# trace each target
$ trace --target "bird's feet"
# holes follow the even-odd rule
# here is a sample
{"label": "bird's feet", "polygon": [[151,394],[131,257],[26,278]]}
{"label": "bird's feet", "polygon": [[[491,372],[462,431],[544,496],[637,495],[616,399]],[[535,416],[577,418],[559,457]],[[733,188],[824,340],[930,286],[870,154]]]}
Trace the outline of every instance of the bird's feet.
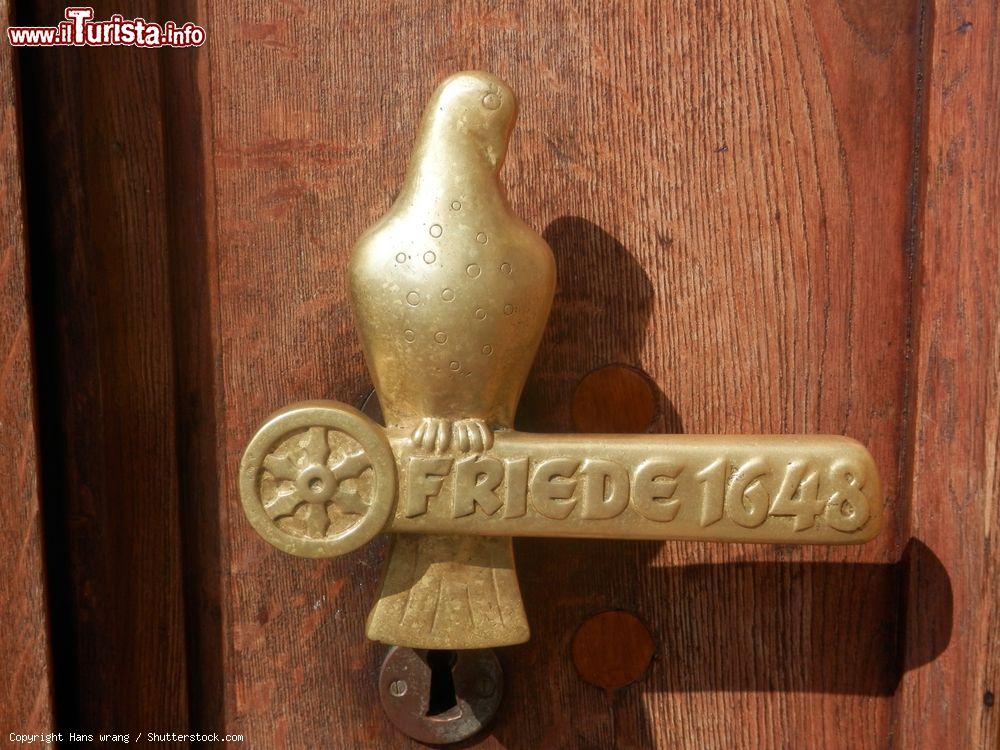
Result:
{"label": "bird's feet", "polygon": [[474,453],[487,450],[493,446],[493,432],[483,420],[473,418],[454,421],[437,418],[423,418],[411,434],[411,441],[414,446],[430,453],[443,453],[453,446],[463,453],[469,452]]}
{"label": "bird's feet", "polygon": [[417,448],[430,453],[442,453],[449,448],[451,440],[451,420],[436,418],[423,418],[416,427],[411,436],[411,442]]}
{"label": "bird's feet", "polygon": [[454,444],[462,452],[478,453],[491,448],[493,444],[493,431],[483,420],[471,418],[456,421],[452,426]]}

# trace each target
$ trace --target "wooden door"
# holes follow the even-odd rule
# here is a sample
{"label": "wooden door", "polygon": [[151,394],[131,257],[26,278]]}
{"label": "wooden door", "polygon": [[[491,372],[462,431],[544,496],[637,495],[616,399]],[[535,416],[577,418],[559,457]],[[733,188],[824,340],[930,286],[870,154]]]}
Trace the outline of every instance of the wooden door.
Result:
{"label": "wooden door", "polygon": [[[518,418],[521,426],[548,431],[630,428],[660,432],[818,432],[846,434],[867,443],[880,467],[887,496],[887,530],[857,550],[518,539],[515,547],[532,640],[500,652],[507,687],[491,730],[467,746],[490,748],[843,748],[995,747],[997,558],[998,334],[998,12],[991,2],[898,1],[565,3],[561,2],[140,2],[95,5],[97,19],[116,13],[201,23],[209,38],[200,50],[30,49],[4,52],[0,66],[5,264],[0,268],[6,388],[1,400],[8,499],[0,519],[6,575],[2,635],[6,683],[15,686],[0,712],[5,733],[43,727],[89,732],[201,731],[240,735],[248,747],[410,747],[379,709],[375,677],[386,647],[364,640],[363,621],[376,593],[386,540],[335,561],[311,561],[285,556],[254,535],[239,508],[235,472],[242,449],[264,415],[305,397],[363,404],[372,390],[347,305],[344,267],[353,241],[388,205],[401,180],[419,111],[437,82],[451,72],[475,67],[499,74],[519,92],[522,112],[505,170],[513,207],[553,246],[560,276],[555,306]],[[636,682],[602,690],[582,679],[571,642],[582,625],[606,610],[630,612],[653,638],[653,661]],[[4,7],[21,25],[56,23],[65,5],[46,0]],[[595,636],[597,645],[631,643],[618,619]]]}

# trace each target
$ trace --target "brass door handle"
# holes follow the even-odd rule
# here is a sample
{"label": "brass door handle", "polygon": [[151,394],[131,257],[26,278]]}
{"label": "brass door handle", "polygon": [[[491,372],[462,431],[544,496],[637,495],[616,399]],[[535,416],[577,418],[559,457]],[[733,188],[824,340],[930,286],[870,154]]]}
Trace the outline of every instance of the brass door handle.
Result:
{"label": "brass door handle", "polygon": [[882,526],[882,491],[875,464],[863,445],[840,436],[552,435],[528,434],[512,429],[514,413],[548,316],[555,288],[555,260],[543,239],[511,212],[498,177],[518,108],[512,90],[495,76],[476,72],[455,74],[437,88],[424,114],[403,189],[388,213],[359,239],[350,262],[351,294],[366,358],[386,419],[385,429],[352,407],[332,401],[299,403],[273,414],[250,441],[240,466],[240,492],[247,518],[264,539],[288,553],[310,557],[338,556],[358,547],[383,530],[396,534],[381,593],[368,619],[367,637],[392,644],[431,649],[481,648],[524,642],[529,635],[512,557],[512,536],[583,537],[808,544],[854,544],[874,538]]}

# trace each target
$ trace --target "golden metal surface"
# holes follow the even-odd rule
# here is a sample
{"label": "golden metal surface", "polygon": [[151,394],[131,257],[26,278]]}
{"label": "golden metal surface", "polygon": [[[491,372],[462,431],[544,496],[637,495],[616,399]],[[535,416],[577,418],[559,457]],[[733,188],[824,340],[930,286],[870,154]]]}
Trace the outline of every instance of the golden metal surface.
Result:
{"label": "golden metal surface", "polygon": [[500,80],[482,73],[462,73],[445,80],[434,93],[421,122],[412,159],[401,192],[387,214],[359,238],[349,265],[350,287],[361,341],[388,426],[412,429],[415,440],[428,449],[443,450],[453,443],[470,452],[490,445],[494,428],[511,426],[518,401],[542,335],[555,289],[555,261],[546,242],[511,211],[498,177],[518,108],[513,92]]}
{"label": "golden metal surface", "polygon": [[414,448],[406,436],[391,440],[399,472],[399,498],[387,530],[400,533],[437,533],[503,536],[575,537],[813,544],[848,544],[868,541],[880,528],[881,491],[874,463],[864,446],[844,437],[822,436],[544,435],[499,431],[492,451],[475,454],[428,455]]}
{"label": "golden metal surface", "polygon": [[286,552],[309,557],[337,556],[360,546],[382,530],[396,533],[381,592],[366,624],[369,638],[405,647],[450,649],[481,648],[522,642],[530,636],[513,562],[511,536],[536,536],[812,544],[858,544],[874,537],[882,526],[882,492],[876,467],[865,447],[838,436],[537,435],[512,430],[513,415],[551,307],[555,281],[554,260],[546,242],[511,212],[498,177],[518,107],[510,88],[494,77],[479,72],[454,75],[437,88],[423,117],[403,189],[388,213],[359,239],[350,263],[350,286],[359,332],[386,420],[385,429],[351,407],[332,401],[305,402],[273,414],[250,442],[240,468],[240,494],[250,523],[265,539]]}
{"label": "golden metal surface", "polygon": [[240,472],[240,492],[245,512],[255,530],[271,544],[289,553],[305,557],[332,557],[352,551],[382,531],[392,513],[396,492],[396,471],[393,454],[383,432],[367,416],[347,405],[326,401],[313,401],[292,405],[273,414],[257,432],[242,457]]}

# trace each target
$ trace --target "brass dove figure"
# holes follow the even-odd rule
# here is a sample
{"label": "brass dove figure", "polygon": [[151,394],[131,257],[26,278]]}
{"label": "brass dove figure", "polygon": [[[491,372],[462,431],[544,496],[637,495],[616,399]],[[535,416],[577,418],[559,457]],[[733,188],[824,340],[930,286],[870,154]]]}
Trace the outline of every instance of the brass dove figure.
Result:
{"label": "brass dove figure", "polygon": [[498,178],[518,106],[510,88],[492,75],[470,71],[447,78],[436,90],[424,114],[403,188],[386,215],[360,237],[350,261],[349,282],[357,326],[386,420],[384,428],[352,407],[332,400],[294,403],[270,415],[247,445],[239,470],[241,501],[252,528],[280,550],[307,557],[334,557],[356,549],[384,530],[394,536],[379,599],[369,614],[366,633],[370,639],[416,649],[477,649],[521,643],[530,637],[512,556],[511,536],[641,539],[790,544],[858,544],[873,538],[882,527],[883,495],[875,461],[863,445],[846,437],[823,435],[551,435],[523,433],[511,428],[516,408],[555,294],[555,262],[547,244],[511,211]]}
{"label": "brass dove figure", "polygon": [[[555,292],[554,255],[543,239],[512,212],[498,177],[519,107],[512,91],[502,80],[482,72],[462,72],[447,78],[435,91],[423,115],[403,188],[388,212],[357,241],[350,263],[349,278],[357,326],[388,428],[407,431],[415,448],[431,454],[459,455],[489,450],[496,430],[511,429],[517,404],[544,329]],[[368,636],[385,642],[427,648],[475,648],[524,642],[529,634],[517,584],[510,538],[401,535],[397,535],[379,602],[369,617]]]}

